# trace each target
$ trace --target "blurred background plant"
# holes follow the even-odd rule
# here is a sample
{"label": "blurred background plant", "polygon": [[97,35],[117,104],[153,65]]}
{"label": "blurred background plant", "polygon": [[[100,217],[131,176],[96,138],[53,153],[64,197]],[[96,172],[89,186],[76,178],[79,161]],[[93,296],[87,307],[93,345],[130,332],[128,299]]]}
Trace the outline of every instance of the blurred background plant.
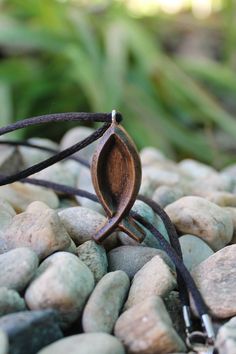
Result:
{"label": "blurred background plant", "polygon": [[[221,167],[235,160],[236,148],[236,73],[236,2],[232,0],[103,0],[0,0],[0,121],[3,125],[15,120],[48,113],[72,111],[108,111],[115,108],[124,114],[124,124],[140,148],[150,145],[160,148],[170,157],[178,159],[190,157]],[[75,125],[70,123],[28,129],[23,132],[17,132],[17,137],[41,136],[59,140],[65,131]]]}

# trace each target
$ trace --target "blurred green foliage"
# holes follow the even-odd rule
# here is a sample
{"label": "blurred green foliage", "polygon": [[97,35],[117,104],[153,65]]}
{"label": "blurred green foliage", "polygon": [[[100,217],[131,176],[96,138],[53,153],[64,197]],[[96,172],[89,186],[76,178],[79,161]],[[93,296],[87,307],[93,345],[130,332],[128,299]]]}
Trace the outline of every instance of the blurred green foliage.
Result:
{"label": "blurred green foliage", "polygon": [[[152,145],[160,148],[170,156],[176,158],[193,157],[220,167],[235,159],[236,145],[233,140],[236,136],[236,88],[235,61],[236,47],[235,9],[234,1],[228,1],[221,13],[216,14],[210,19],[199,22],[187,13],[170,17],[162,15],[157,15],[146,18],[136,18],[129,13],[125,6],[116,1],[110,1],[104,6],[82,6],[81,1],[31,0],[1,0],[0,6],[0,121],[2,125],[14,120],[42,114],[71,111],[109,111],[114,108],[122,112],[124,117],[124,124],[140,148],[147,145]],[[33,135],[49,137],[57,140],[72,124],[68,123],[56,126],[40,127],[23,132],[16,132],[24,138]],[[203,42],[203,53],[194,54],[193,44],[196,39]],[[183,48],[186,38],[192,43],[188,48],[188,44]]]}

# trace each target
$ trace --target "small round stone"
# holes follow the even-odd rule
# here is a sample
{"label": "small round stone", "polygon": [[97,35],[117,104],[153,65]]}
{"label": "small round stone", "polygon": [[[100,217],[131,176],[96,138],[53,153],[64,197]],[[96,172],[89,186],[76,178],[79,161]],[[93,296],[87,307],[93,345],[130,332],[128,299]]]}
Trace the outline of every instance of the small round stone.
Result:
{"label": "small round stone", "polygon": [[52,209],[56,209],[59,205],[59,200],[56,194],[52,190],[38,186],[28,184],[24,184],[19,182],[16,182],[10,185],[0,186],[0,198],[4,199],[9,202],[14,209],[19,213],[24,212],[31,203],[36,201],[40,201],[44,203]]}
{"label": "small round stone", "polygon": [[[228,318],[236,315],[236,264],[235,260],[236,250],[236,245],[232,245],[225,247],[208,258],[193,269],[192,275],[201,294],[213,317],[221,319]],[[195,309],[192,302],[192,308]]]}
{"label": "small round stone", "polygon": [[76,256],[70,253],[64,252],[57,252],[44,260],[40,266],[33,281],[27,289],[25,295],[25,299],[28,306],[31,310],[36,310],[50,308],[58,310],[61,316],[62,325],[65,327],[77,319],[81,313],[85,303],[88,297],[92,291],[94,286],[94,278],[89,268]]}
{"label": "small round stone", "polygon": [[220,249],[231,241],[233,234],[233,225],[231,217],[227,211],[203,198],[194,196],[187,196],[189,197],[184,197],[169,205],[165,209],[171,220],[175,225],[179,233],[196,235],[201,238],[215,251]]}
{"label": "small round stone", "polygon": [[163,259],[163,258],[157,255],[144,265],[135,275],[132,282],[127,300],[124,307],[126,309],[128,309],[144,300],[145,299],[150,296],[157,295],[164,297],[168,295],[168,293],[176,287],[176,275],[175,271],[168,266]]}
{"label": "small round stone", "polygon": [[34,202],[29,205],[26,211],[15,216],[12,222],[5,232],[4,235],[5,249],[7,250],[19,247],[27,247],[35,251],[39,258],[42,259],[56,251],[67,249],[71,244],[71,239],[60,221],[56,211],[50,208],[45,204],[41,202]]}
{"label": "small round stone", "polygon": [[125,354],[125,351],[120,341],[115,337],[105,333],[87,333],[85,334],[81,334],[68,337],[60,340],[46,347],[38,352],[37,354],[90,354],[94,353],[99,354]]}
{"label": "small round stone", "polygon": [[122,341],[128,353],[137,354],[152,354],[161,353],[166,354],[186,350],[185,345],[174,329],[169,315],[162,300],[159,296],[149,296],[140,303],[132,307],[123,313],[116,322],[114,333]]}
{"label": "small round stone", "polygon": [[154,193],[152,199],[157,203],[163,208],[179,199],[184,196],[184,192],[179,188],[177,187],[161,186],[157,188]]}
{"label": "small round stone", "polygon": [[129,277],[131,280],[137,272],[148,262],[155,256],[158,255],[170,266],[173,267],[173,265],[169,258],[164,251],[149,247],[139,246],[122,246],[115,248],[108,253],[108,257],[109,271],[113,271],[120,270],[124,271]]}
{"label": "small round stone", "polygon": [[5,315],[11,313],[22,311],[26,309],[25,302],[15,290],[12,290],[4,287],[0,287],[0,317]]}
{"label": "small round stone", "polygon": [[184,264],[189,269],[187,270],[192,270],[196,266],[215,253],[213,251],[201,238],[191,235],[184,235],[179,238],[179,240],[182,251]]}
{"label": "small round stone", "polygon": [[107,273],[108,263],[107,259],[106,252],[103,246],[98,244],[95,241],[91,240],[87,241],[81,245],[77,248],[77,254],[79,258],[80,259],[87,265],[93,274],[96,283]]}
{"label": "small round stone", "polygon": [[35,252],[27,248],[17,248],[10,251],[0,255],[0,283],[2,287],[6,287],[18,291],[23,291],[35,274],[38,266],[39,261],[37,256]]}
{"label": "small round stone", "polygon": [[118,317],[127,295],[129,288],[130,284],[128,276],[122,271],[115,271],[107,274],[102,278],[95,288],[86,305],[83,314],[82,322],[84,331],[87,332],[102,332],[111,333]]}

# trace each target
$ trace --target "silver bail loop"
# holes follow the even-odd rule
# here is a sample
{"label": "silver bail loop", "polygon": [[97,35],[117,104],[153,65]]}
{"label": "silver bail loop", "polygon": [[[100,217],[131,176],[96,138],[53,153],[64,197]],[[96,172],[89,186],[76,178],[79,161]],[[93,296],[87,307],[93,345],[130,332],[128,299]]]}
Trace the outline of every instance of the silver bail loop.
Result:
{"label": "silver bail loop", "polygon": [[116,110],[112,110],[111,115],[112,120],[112,124],[117,124],[116,117]]}

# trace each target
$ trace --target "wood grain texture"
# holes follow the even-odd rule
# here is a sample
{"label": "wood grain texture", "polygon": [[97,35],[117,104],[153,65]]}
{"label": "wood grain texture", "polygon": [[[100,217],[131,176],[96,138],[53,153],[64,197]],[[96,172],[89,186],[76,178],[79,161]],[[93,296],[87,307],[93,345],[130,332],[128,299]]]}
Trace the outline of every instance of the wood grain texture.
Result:
{"label": "wood grain texture", "polygon": [[114,229],[118,227],[124,231],[135,240],[140,241],[144,237],[142,229],[132,220],[127,216],[135,201],[141,184],[141,165],[138,152],[132,140],[123,128],[116,123],[112,123],[110,127],[103,136],[94,154],[91,167],[92,179],[95,191],[108,216],[108,221],[94,237],[95,241],[103,241]]}

